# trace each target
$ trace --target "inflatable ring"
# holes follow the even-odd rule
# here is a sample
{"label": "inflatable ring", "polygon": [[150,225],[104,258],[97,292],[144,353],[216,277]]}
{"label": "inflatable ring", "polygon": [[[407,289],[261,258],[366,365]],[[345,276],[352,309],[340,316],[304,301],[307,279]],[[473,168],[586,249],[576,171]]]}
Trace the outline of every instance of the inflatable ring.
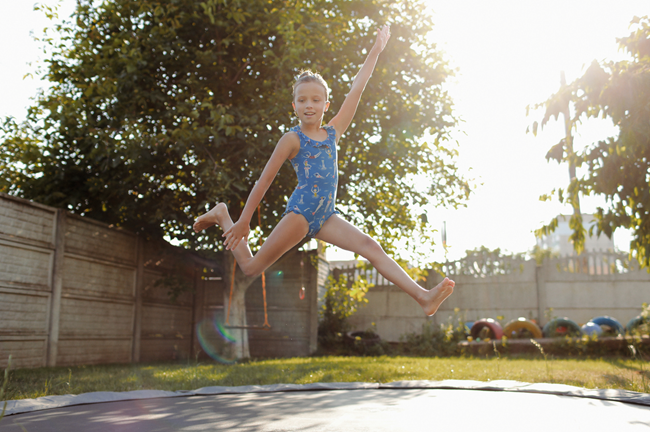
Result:
{"label": "inflatable ring", "polygon": [[537,324],[529,320],[527,320],[523,317],[518,317],[520,318],[508,322],[503,330],[503,334],[508,338],[514,338],[517,332],[521,330],[526,330],[530,332],[534,338],[542,338],[542,331]]}
{"label": "inflatable ring", "polygon": [[626,328],[629,333],[633,331],[637,328],[644,324],[649,324],[650,326],[650,318],[644,317],[640,315],[639,315],[629,321]]}
{"label": "inflatable ring", "polygon": [[546,337],[556,337],[560,336],[569,335],[580,336],[582,333],[580,326],[575,322],[566,317],[554,319],[547,323],[543,328],[543,335]]}
{"label": "inflatable ring", "polygon": [[625,329],[620,322],[613,318],[609,316],[600,316],[592,319],[588,322],[592,322],[598,325],[602,328],[605,335],[607,334],[606,328],[610,328],[616,335],[625,335]]}
{"label": "inflatable ring", "polygon": [[490,332],[489,338],[500,340],[503,336],[503,330],[501,326],[498,322],[493,319],[489,318],[484,318],[475,322],[472,326],[470,333],[473,339],[476,340],[479,336],[480,332],[485,328],[488,328]]}
{"label": "inflatable ring", "polygon": [[581,326],[581,330],[584,335],[591,337],[600,337],[603,335],[604,331],[601,327],[601,326],[591,321],[590,321],[585,324]]}

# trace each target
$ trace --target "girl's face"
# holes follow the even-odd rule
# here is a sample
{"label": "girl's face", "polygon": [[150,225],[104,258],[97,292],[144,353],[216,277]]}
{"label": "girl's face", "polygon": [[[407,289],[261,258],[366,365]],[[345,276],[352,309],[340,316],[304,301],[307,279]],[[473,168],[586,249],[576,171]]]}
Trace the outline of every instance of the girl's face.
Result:
{"label": "girl's face", "polygon": [[300,84],[295,88],[294,95],[293,107],[301,123],[314,123],[320,125],[325,111],[329,108],[329,103],[326,99],[326,92],[321,84],[314,82],[305,82]]}

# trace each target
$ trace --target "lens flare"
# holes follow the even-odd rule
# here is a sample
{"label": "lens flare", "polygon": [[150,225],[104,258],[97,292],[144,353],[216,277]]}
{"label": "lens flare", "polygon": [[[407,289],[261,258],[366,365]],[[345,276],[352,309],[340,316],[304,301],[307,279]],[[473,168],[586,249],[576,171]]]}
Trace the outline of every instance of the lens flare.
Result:
{"label": "lens flare", "polygon": [[269,284],[269,287],[279,287],[283,285],[284,279],[284,272],[282,271],[275,271],[273,272],[268,272],[267,275],[267,280]]}
{"label": "lens flare", "polygon": [[213,321],[213,325],[216,331],[221,335],[224,340],[230,343],[236,343],[237,340],[232,336],[224,325],[215,319]]}
{"label": "lens flare", "polygon": [[196,333],[199,342],[204,351],[213,359],[218,362],[225,364],[234,364],[236,360],[236,350],[235,346],[237,341],[230,333],[224,325],[218,315],[214,313],[213,317],[204,320],[197,324]]}

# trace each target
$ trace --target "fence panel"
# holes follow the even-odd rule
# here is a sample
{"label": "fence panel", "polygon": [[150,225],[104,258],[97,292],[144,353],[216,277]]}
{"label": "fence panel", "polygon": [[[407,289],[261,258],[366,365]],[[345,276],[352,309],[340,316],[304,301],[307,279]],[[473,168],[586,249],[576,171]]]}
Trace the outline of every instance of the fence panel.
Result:
{"label": "fence panel", "polygon": [[[536,319],[542,326],[552,317],[566,316],[579,323],[583,323],[598,315],[610,315],[620,320],[623,324],[640,313],[642,302],[650,302],[650,274],[644,270],[639,270],[638,264],[628,259],[627,255],[598,251],[585,253],[578,257],[564,257],[546,261],[539,267],[534,260],[525,261],[520,257],[492,257],[481,253],[462,260],[443,264],[441,270],[456,282],[454,293],[441,306],[435,316],[427,318],[414,300],[395,286],[376,286],[371,288],[367,296],[368,301],[349,320],[355,330],[364,330],[374,326],[381,337],[389,341],[399,341],[402,334],[410,332],[420,332],[422,324],[429,320],[439,324],[458,319],[471,321],[486,317],[496,319],[500,317],[502,324],[521,316]],[[334,271],[333,275],[344,274],[352,281],[361,274],[355,266]],[[443,278],[434,271],[429,271],[425,287],[435,287]]]}
{"label": "fence panel", "polygon": [[44,365],[46,361],[50,306],[52,289],[51,280],[54,252],[54,232],[56,217],[56,210],[0,193],[0,368],[7,366],[8,354],[12,354],[14,366],[30,367]]}
{"label": "fence panel", "polygon": [[[141,361],[154,361],[193,358],[201,351],[195,332],[197,324],[225,311],[224,295],[227,291],[219,274],[220,265],[161,242],[144,242],[132,233],[32,202],[0,193],[0,368],[6,365],[10,353],[15,368]],[[299,259],[274,270],[281,278],[269,277],[269,317],[275,333],[251,332],[250,347],[255,356],[306,356],[316,350],[318,272],[308,254],[300,253]],[[247,301],[249,323],[257,323],[263,311],[260,293],[261,283],[258,279],[249,290]],[[180,290],[176,300],[170,299],[170,291]],[[303,285],[306,289],[303,300],[300,295]],[[298,267],[301,259],[306,264]],[[213,269],[204,274],[203,269]]]}

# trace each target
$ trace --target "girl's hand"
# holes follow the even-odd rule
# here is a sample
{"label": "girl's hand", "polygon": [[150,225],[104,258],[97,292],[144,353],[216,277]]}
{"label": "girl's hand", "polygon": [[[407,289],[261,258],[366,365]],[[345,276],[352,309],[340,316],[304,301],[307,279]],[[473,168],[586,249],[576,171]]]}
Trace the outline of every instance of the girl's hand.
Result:
{"label": "girl's hand", "polygon": [[247,243],[250,230],[250,226],[244,221],[239,220],[225,232],[222,236],[226,238],[224,242],[224,246],[226,247],[226,250],[234,250],[238,246],[242,239]]}
{"label": "girl's hand", "polygon": [[376,41],[372,49],[374,51],[378,54],[383,51],[390,37],[390,25],[385,25],[380,29],[378,30],[377,37]]}

